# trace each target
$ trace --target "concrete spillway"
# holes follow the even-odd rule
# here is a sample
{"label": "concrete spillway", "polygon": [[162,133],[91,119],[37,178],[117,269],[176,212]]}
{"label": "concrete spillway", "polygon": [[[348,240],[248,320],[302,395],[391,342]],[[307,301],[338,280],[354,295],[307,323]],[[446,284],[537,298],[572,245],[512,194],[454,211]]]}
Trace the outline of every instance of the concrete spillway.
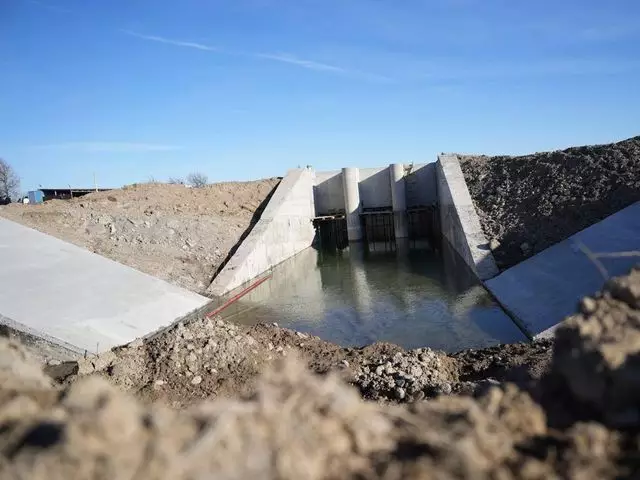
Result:
{"label": "concrete spillway", "polygon": [[4,219],[0,219],[0,322],[20,331],[45,339],[79,353],[98,353],[142,337],[170,324],[178,318],[207,303],[208,299],[58,239]]}
{"label": "concrete spillway", "polygon": [[[440,253],[446,269],[467,269],[473,277],[489,288],[526,334],[532,337],[560,322],[573,308],[580,297],[594,292],[601,283],[591,264],[573,248],[572,241],[561,243],[500,274],[484,235],[456,155],[441,155],[436,163],[417,165],[396,164],[379,168],[348,168],[332,172],[317,172],[310,168],[291,170],[280,183],[259,220],[211,285],[208,293],[221,297],[319,242],[321,219],[339,222],[345,227],[329,229],[326,238],[338,239],[341,250],[351,241],[376,242],[393,245],[426,230],[429,244],[433,233],[442,239]],[[96,353],[150,334],[207,303],[207,299],[70,244],[9,221],[0,218],[0,323],[66,347],[78,353]],[[575,238],[602,252],[640,249],[640,206],[636,204],[580,234]],[[612,274],[624,273],[638,258],[628,257],[616,260]]]}

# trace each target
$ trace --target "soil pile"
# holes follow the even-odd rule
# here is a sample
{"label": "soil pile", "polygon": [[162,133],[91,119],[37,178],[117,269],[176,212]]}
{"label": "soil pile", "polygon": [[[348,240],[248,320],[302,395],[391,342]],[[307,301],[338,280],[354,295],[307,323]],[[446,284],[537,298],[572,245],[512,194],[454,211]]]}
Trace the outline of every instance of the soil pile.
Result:
{"label": "soil pile", "polygon": [[460,156],[462,169],[485,234],[494,246],[493,253],[499,267],[504,270],[622,209],[640,200],[640,136],[617,143],[605,145],[577,147],[561,151],[540,153],[517,157]]}
{"label": "soil pile", "polygon": [[99,192],[71,200],[52,200],[39,205],[12,204],[0,208],[0,216],[36,229],[197,293],[205,292],[214,275],[229,253],[258,218],[269,196],[278,183],[279,179],[266,179],[253,182],[236,182],[212,184],[201,188],[188,188],[182,185],[154,184],[138,184],[106,192]]}
{"label": "soil pile", "polygon": [[[217,478],[232,479],[257,478],[271,479],[406,478],[516,478],[533,479],[566,478],[637,478],[640,472],[640,268],[625,277],[610,281],[601,293],[582,302],[581,311],[559,328],[551,369],[526,388],[509,383],[488,386],[472,395],[446,396],[405,405],[383,405],[365,402],[334,373],[321,376],[310,374],[292,353],[272,364],[257,382],[252,393],[238,399],[218,399],[178,411],[159,405],[145,406],[96,375],[85,376],[65,387],[55,387],[18,345],[0,339],[0,477],[10,479],[122,478],[159,479]],[[434,361],[429,352],[418,352],[417,361]],[[410,369],[418,364],[412,360],[404,359]],[[227,332],[230,339],[238,332]]]}

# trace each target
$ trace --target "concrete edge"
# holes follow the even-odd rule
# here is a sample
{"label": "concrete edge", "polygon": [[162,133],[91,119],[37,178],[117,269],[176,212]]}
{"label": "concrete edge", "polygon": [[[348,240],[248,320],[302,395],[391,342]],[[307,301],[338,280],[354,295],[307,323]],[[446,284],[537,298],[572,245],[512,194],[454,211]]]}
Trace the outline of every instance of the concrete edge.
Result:
{"label": "concrete edge", "polygon": [[492,278],[499,274],[499,270],[492,255],[486,238],[482,230],[479,218],[467,186],[457,155],[453,154],[440,154],[436,166],[437,191],[440,213],[441,233],[447,239],[454,249],[470,267],[480,280],[484,281]]}
{"label": "concrete edge", "polygon": [[0,314],[0,325],[4,325],[15,331],[29,336],[42,341],[50,345],[68,352],[69,356],[75,357],[79,357],[89,353],[83,349],[81,349],[64,341],[34,329],[28,326]]}

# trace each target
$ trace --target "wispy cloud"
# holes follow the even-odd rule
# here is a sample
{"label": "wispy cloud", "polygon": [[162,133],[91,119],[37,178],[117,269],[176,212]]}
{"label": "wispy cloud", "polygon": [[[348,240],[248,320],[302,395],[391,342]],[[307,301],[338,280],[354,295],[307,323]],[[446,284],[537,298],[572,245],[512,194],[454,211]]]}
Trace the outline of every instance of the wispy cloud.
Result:
{"label": "wispy cloud", "polygon": [[195,42],[172,39],[162,36],[142,34],[134,31],[126,30],[122,30],[123,33],[143,40],[156,42],[181,47],[194,49],[232,56],[238,56],[264,60],[286,64],[310,70],[329,73],[374,81],[388,82],[390,79],[382,75],[373,74],[339,66],[298,57],[289,53],[268,53],[242,52]]}
{"label": "wispy cloud", "polygon": [[32,149],[45,150],[56,150],[73,151],[89,153],[133,153],[156,152],[180,150],[182,147],[174,145],[122,142],[89,141],[91,142],[70,142],[51,144],[39,145],[31,146]]}
{"label": "wispy cloud", "polygon": [[212,52],[225,53],[229,53],[217,47],[195,42],[175,40],[153,35],[146,35],[127,30],[122,30],[122,33],[145,40],[177,46]]}
{"label": "wispy cloud", "polygon": [[350,73],[347,69],[333,65],[313,61],[304,59],[301,59],[289,54],[282,53],[274,54],[265,53],[261,54],[256,54],[253,56],[260,58],[288,64],[294,65],[308,69],[320,71],[340,73]]}

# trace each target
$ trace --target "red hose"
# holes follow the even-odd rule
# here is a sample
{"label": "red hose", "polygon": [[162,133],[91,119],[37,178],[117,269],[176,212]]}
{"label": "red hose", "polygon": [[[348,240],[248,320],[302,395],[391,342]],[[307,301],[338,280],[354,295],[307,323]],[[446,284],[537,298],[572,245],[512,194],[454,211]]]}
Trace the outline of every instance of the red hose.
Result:
{"label": "red hose", "polygon": [[206,315],[206,318],[210,318],[218,314],[227,308],[232,304],[265,282],[273,276],[271,274],[259,280],[239,293],[211,312]]}

